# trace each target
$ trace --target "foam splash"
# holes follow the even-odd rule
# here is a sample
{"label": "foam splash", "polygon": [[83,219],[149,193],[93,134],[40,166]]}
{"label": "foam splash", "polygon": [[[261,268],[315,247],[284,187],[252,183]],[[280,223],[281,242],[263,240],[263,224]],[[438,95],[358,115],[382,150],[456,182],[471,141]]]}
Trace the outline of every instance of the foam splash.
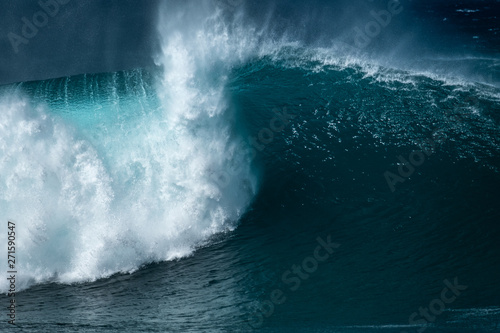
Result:
{"label": "foam splash", "polygon": [[[145,263],[175,259],[188,255],[212,235],[234,228],[256,192],[257,182],[250,168],[250,157],[245,152],[244,141],[232,130],[232,110],[225,100],[224,87],[230,66],[243,58],[242,39],[231,38],[220,17],[221,11],[217,8],[202,8],[195,24],[186,28],[182,18],[189,13],[189,6],[184,6],[159,25],[164,47],[158,62],[164,67],[164,75],[156,90],[159,103],[158,108],[144,108],[147,104],[137,100],[134,95],[120,96],[116,89],[104,96],[91,92],[92,98],[71,97],[67,92],[63,107],[53,103],[39,104],[22,94],[9,92],[0,102],[0,208],[3,218],[15,220],[17,231],[17,289],[24,289],[35,283],[50,281],[69,283],[95,280],[120,272],[132,272]],[[214,175],[233,167],[239,165],[222,183]],[[0,245],[6,248],[6,231],[0,234]],[[6,292],[7,280],[0,282],[0,291]],[[2,258],[0,265],[6,268],[6,258]]]}

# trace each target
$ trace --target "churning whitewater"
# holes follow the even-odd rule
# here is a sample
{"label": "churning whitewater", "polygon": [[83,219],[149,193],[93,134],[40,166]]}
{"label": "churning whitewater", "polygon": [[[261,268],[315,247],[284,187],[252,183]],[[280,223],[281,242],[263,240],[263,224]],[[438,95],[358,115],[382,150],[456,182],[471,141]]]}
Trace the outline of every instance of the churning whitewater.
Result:
{"label": "churning whitewater", "polygon": [[[151,67],[17,83],[0,87],[0,212],[16,224],[16,287],[24,306],[20,321],[29,332],[54,332],[65,319],[70,329],[125,332],[153,331],[212,332],[248,332],[259,326],[272,332],[366,332],[421,328],[409,320],[421,305],[431,304],[443,289],[443,281],[459,281],[468,288],[436,321],[436,329],[462,327],[492,327],[498,320],[498,209],[500,138],[500,92],[496,73],[500,73],[497,55],[448,55],[406,58],[393,55],[407,44],[395,40],[388,52],[373,57],[370,52],[403,23],[398,19],[410,16],[407,7],[362,51],[319,31],[333,23],[321,1],[282,3],[281,11],[237,1],[172,1],[160,3],[156,35],[160,46]],[[319,238],[341,245],[333,255],[321,262],[314,253]],[[368,1],[360,8],[384,10],[388,4]],[[0,278],[0,292],[7,292],[9,280]],[[373,16],[368,21],[352,20],[353,27],[371,24]],[[347,13],[339,22],[351,30]],[[7,243],[7,233],[0,231],[0,245]],[[0,266],[7,267],[6,256],[0,256]]]}
{"label": "churning whitewater", "polygon": [[[163,74],[147,79],[141,71],[96,75],[89,75],[4,87],[0,105],[0,211],[14,221],[20,218],[18,243],[19,261],[18,289],[24,289],[35,283],[50,281],[69,283],[94,280],[120,272],[132,272],[145,263],[169,260],[186,256],[214,234],[233,229],[257,190],[257,180],[250,168],[250,156],[246,144],[233,128],[234,116],[228,106],[224,89],[230,67],[240,56],[234,52],[246,41],[229,35],[228,28],[220,19],[220,11],[205,19],[207,8],[179,8],[175,15],[199,15],[190,19],[199,23],[182,30],[174,28],[181,26],[174,16],[164,18],[160,24],[160,33],[163,40],[163,52],[157,63],[163,67]],[[8,290],[8,281],[1,279],[0,291]]]}
{"label": "churning whitewater", "polygon": [[[5,3],[1,25],[29,42],[12,46],[7,37],[0,36],[1,56],[0,85],[0,212],[4,227],[0,232],[0,269],[0,303],[3,310],[0,332],[14,324],[23,332],[258,332],[387,332],[493,332],[500,326],[499,270],[500,106],[499,1],[311,0],[167,0],[151,1],[117,0],[95,1],[29,0]],[[8,272],[7,252],[15,237],[15,273]],[[24,35],[29,24],[39,30],[29,38]]]}
{"label": "churning whitewater", "polygon": [[[276,39],[266,35],[266,28],[242,23],[241,13],[234,12],[230,15],[209,2],[187,2],[162,8],[158,26],[163,51],[155,58],[160,71],[137,70],[106,74],[89,74],[37,82],[27,82],[3,87],[0,108],[0,210],[13,221],[23,219],[18,225],[19,239],[18,288],[24,289],[35,283],[50,281],[66,283],[92,281],[120,272],[133,272],[145,264],[185,257],[218,233],[234,229],[258,190],[258,171],[251,168],[255,149],[241,125],[241,116],[233,105],[227,87],[250,75],[266,71],[270,66],[285,71],[306,71],[316,75],[331,73],[348,87],[356,76],[381,89],[394,90],[393,83],[410,92],[416,91],[417,100],[428,100],[422,86],[432,84],[451,88],[442,90],[454,100],[465,88],[475,92],[474,103],[464,103],[463,107],[476,106],[481,100],[497,100],[492,89],[459,82],[449,83],[398,70],[387,70],[354,57],[340,56],[338,47],[307,49],[283,35]],[[360,109],[359,120],[368,119],[361,127],[374,133],[384,146],[383,135],[391,131],[383,122],[370,122],[375,113]],[[440,117],[432,103],[425,113],[429,118]],[[332,101],[343,99],[341,87],[336,97],[322,97]],[[406,139],[410,141],[419,137],[419,133],[408,133]],[[228,82],[236,70],[241,72],[236,81]],[[0,291],[8,290],[5,278],[0,284]],[[328,122],[328,131],[337,127],[338,122]],[[298,138],[295,134],[288,139],[288,145]],[[452,125],[445,125],[443,130],[449,130]],[[395,125],[404,128],[404,122]],[[301,106],[299,101],[291,106]]]}

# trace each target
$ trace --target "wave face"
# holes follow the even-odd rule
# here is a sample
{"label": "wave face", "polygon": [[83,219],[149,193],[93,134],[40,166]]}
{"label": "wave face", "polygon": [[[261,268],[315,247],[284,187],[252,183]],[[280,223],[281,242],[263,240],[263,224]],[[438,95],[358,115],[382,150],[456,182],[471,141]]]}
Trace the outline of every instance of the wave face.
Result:
{"label": "wave face", "polygon": [[[500,69],[497,55],[444,56],[404,59],[372,57],[339,44],[320,45],[313,32],[300,30],[304,22],[322,17],[318,0],[289,7],[291,12],[308,17],[295,26],[283,25],[284,1],[277,1],[275,12],[257,8],[237,0],[179,1],[164,3],[159,7],[158,36],[162,49],[155,59],[157,67],[103,74],[88,74],[0,87],[0,212],[17,223],[18,281],[23,331],[40,333],[64,330],[127,332],[371,332],[425,331],[430,332],[497,331],[500,317],[498,195],[500,176],[500,90],[496,74]],[[439,297],[445,284],[456,279],[468,287],[431,322],[414,322],[410,316]],[[332,255],[302,278],[283,279],[283,274],[311,259],[320,237],[341,244]],[[271,315],[266,315],[274,290],[281,290],[286,300],[274,306]],[[0,291],[7,291],[7,281],[0,280]],[[0,246],[6,242],[6,233],[0,232]],[[431,12],[434,20],[442,21],[440,13]],[[460,10],[476,8],[461,4]]]}

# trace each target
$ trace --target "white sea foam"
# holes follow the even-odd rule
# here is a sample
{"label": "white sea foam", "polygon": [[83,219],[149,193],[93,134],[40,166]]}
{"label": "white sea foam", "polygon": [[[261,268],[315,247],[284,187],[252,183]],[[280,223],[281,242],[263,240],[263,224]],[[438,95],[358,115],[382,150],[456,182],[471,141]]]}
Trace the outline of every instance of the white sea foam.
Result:
{"label": "white sea foam", "polygon": [[[172,1],[160,8],[159,31],[162,49],[156,60],[165,73],[155,89],[160,105],[153,110],[135,100],[142,98],[140,93],[120,100],[118,89],[112,89],[109,98],[115,103],[89,105],[84,99],[72,100],[65,91],[64,105],[66,117],[54,111],[53,105],[39,105],[24,94],[8,93],[0,99],[0,219],[16,221],[17,288],[23,289],[32,284],[51,280],[66,283],[94,280],[118,272],[130,272],[149,262],[175,259],[188,255],[213,234],[233,229],[257,190],[257,178],[251,169],[245,141],[233,131],[234,112],[226,100],[224,91],[231,69],[252,58],[267,57],[285,67],[300,67],[313,71],[335,68],[356,68],[367,78],[380,82],[399,81],[412,85],[418,75],[434,78],[428,73],[400,70],[391,70],[357,56],[350,56],[338,48],[309,48],[282,36],[272,38],[266,34],[266,28],[244,24],[238,8],[217,7],[212,1]],[[6,249],[7,226],[0,233],[0,247]],[[0,292],[8,289],[6,279],[0,281]],[[7,267],[6,256],[1,256],[0,267]]]}
{"label": "white sea foam", "polygon": [[[24,289],[35,283],[50,281],[68,283],[94,280],[119,272],[131,272],[147,262],[170,260],[188,255],[213,234],[232,229],[245,211],[257,189],[257,181],[250,168],[250,157],[245,152],[244,141],[232,130],[232,111],[224,96],[224,85],[231,66],[242,59],[255,41],[255,34],[222,24],[221,11],[193,3],[173,13],[166,8],[159,25],[164,51],[157,59],[164,69],[164,78],[156,87],[161,107],[153,112],[136,109],[136,103],[112,103],[112,108],[102,104],[95,107],[106,117],[80,123],[67,121],[48,106],[38,105],[23,94],[7,93],[0,102],[0,212],[6,228],[0,235],[0,246],[6,250],[7,218],[16,222],[17,289]],[[67,114],[81,112],[82,106],[69,100],[65,106]],[[0,289],[3,293],[9,288],[5,279],[0,282]],[[0,265],[6,268],[7,262],[3,255]],[[194,24],[184,24],[188,15]],[[218,177],[219,173],[226,175],[222,182]],[[240,36],[231,37],[229,29]]]}

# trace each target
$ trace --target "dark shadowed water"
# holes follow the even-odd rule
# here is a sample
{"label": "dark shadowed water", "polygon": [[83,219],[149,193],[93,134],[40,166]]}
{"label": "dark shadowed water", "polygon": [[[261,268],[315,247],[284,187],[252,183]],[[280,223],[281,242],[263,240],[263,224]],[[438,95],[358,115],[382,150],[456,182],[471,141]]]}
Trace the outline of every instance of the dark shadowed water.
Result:
{"label": "dark shadowed water", "polygon": [[[156,58],[157,66],[98,74],[83,74],[47,80],[14,83],[0,87],[0,210],[2,219],[16,222],[17,240],[16,327],[7,323],[8,281],[1,278],[2,332],[420,332],[500,332],[500,226],[499,194],[500,182],[500,116],[498,3],[493,1],[400,3],[402,22],[397,15],[362,47],[356,46],[354,28],[370,23],[370,11],[388,7],[387,2],[368,1],[357,4],[317,1],[304,4],[281,1],[260,6],[234,1],[216,2],[164,2],[158,6],[158,38],[162,51]],[[342,25],[343,29],[326,28],[328,17]],[[269,13],[268,24],[255,12]],[[6,227],[0,244],[7,244]],[[440,34],[428,35],[439,26]],[[412,28],[403,24],[411,18]]]}

